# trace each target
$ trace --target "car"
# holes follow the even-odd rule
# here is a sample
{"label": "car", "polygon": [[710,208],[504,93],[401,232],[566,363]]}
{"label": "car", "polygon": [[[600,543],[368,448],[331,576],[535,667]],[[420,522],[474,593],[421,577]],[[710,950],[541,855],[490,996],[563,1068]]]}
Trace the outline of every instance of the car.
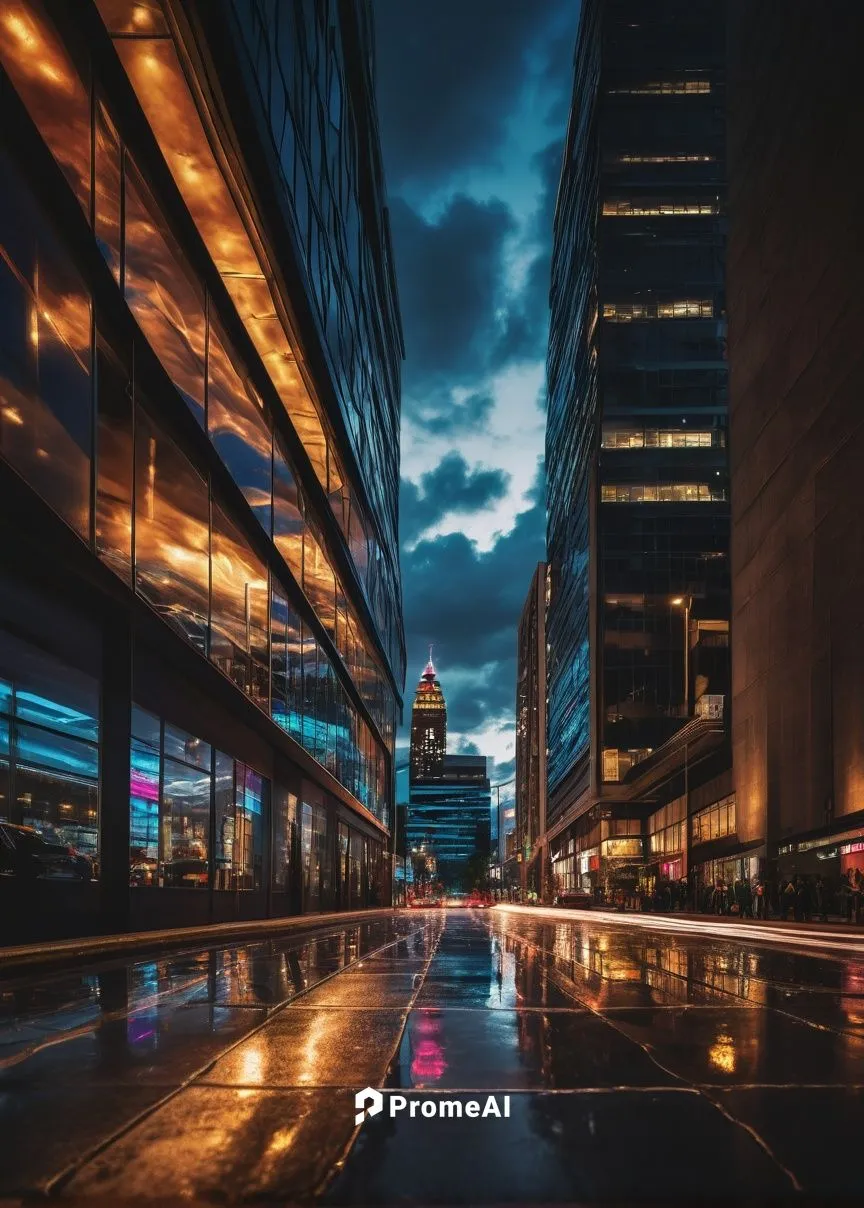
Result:
{"label": "car", "polygon": [[474,891],[468,897],[465,903],[467,907],[474,909],[485,909],[491,907],[492,903],[489,896],[478,891]]}
{"label": "car", "polygon": [[90,859],[61,842],[51,842],[35,827],[15,824],[3,821],[0,825],[0,872],[5,875],[31,879],[91,880],[93,876],[93,865]]}
{"label": "car", "polygon": [[460,908],[467,905],[467,900],[462,894],[449,894],[445,900],[445,904],[447,908]]}
{"label": "car", "polygon": [[562,890],[556,895],[555,902],[556,906],[567,908],[577,908],[590,909],[593,905],[593,894],[588,890],[580,888],[570,888],[572,889]]}

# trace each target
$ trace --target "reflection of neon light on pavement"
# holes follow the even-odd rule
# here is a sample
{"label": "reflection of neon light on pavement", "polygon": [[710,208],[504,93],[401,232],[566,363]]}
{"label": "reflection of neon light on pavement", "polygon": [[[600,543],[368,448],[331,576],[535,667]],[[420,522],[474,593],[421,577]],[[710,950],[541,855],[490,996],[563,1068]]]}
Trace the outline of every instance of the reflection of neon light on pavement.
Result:
{"label": "reflection of neon light on pavement", "polygon": [[711,922],[692,919],[682,920],[656,915],[624,914],[593,909],[580,912],[566,909],[498,904],[495,909],[502,912],[537,918],[551,918],[584,925],[593,923],[614,924],[628,928],[640,927],[644,929],[682,934],[709,935],[713,938],[745,939],[751,944],[785,944],[800,948],[836,951],[840,953],[864,955],[864,941],[850,938],[848,933],[842,931],[818,932],[806,931],[786,926],[773,927],[754,922],[751,926]]}
{"label": "reflection of neon light on pavement", "polygon": [[440,1021],[436,1018],[424,1013],[417,1016],[416,1029],[420,1038],[414,1048],[414,1056],[411,1066],[411,1072],[413,1080],[434,1081],[440,1079],[447,1067],[443,1050],[434,1037],[440,1032]]}

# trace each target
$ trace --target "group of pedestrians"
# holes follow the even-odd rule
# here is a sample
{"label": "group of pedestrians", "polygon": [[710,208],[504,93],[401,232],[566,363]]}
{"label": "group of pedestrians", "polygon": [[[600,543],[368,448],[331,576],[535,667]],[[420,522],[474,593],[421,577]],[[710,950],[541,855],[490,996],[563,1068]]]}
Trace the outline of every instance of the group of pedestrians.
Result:
{"label": "group of pedestrians", "polygon": [[829,914],[854,923],[864,923],[864,871],[850,868],[837,882],[827,881],[820,875],[811,876],[800,874],[770,880],[765,878],[727,880],[719,877],[714,883],[690,884],[686,878],[678,880],[657,880],[652,889],[639,892],[636,909],[663,913],[692,911],[721,916],[798,921],[827,921]]}
{"label": "group of pedestrians", "polygon": [[809,876],[801,873],[771,881],[758,877],[752,884],[746,880],[722,881],[703,887],[700,903],[702,913],[804,922],[827,921],[829,913],[856,924],[864,921],[864,875],[860,869],[851,869],[842,875],[838,885],[827,884],[821,875]]}

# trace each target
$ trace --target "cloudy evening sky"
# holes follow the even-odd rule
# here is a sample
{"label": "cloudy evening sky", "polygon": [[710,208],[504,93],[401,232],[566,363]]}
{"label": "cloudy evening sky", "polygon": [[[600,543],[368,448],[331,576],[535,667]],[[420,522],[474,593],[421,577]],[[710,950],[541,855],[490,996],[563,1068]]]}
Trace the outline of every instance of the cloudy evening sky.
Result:
{"label": "cloudy evening sky", "polygon": [[374,0],[377,49],[377,95],[406,352],[403,374],[401,541],[408,669],[401,745],[407,747],[411,700],[431,642],[446,698],[450,750],[475,750],[496,758],[495,779],[512,775],[517,622],[535,565],[544,555],[543,449],[549,262],[554,205],[572,84],[572,59],[578,23],[579,0]]}

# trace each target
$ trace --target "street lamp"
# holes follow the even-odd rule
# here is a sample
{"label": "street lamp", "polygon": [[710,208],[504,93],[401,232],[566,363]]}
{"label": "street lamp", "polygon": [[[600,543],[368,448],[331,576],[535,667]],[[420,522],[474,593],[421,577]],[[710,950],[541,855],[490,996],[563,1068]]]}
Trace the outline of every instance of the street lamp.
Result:
{"label": "street lamp", "polygon": [[[680,596],[672,599],[672,606],[683,607],[684,625],[684,706],[685,728],[689,720],[689,701],[690,695],[689,672],[689,622],[692,600],[691,596],[684,597]],[[690,861],[689,857],[690,845],[689,777],[689,745],[685,730],[684,771],[684,806],[686,834],[687,868],[688,882],[690,875]]]}
{"label": "street lamp", "polygon": [[685,718],[689,718],[690,689],[689,644],[689,624],[692,596],[679,596],[671,600],[672,606],[683,607],[684,631],[684,690],[683,697]]}

